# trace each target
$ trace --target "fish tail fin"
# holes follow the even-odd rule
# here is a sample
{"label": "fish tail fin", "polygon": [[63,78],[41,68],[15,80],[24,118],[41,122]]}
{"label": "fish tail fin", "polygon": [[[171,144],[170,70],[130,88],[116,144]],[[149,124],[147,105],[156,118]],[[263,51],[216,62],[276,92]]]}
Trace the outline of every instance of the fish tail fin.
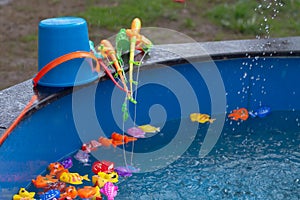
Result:
{"label": "fish tail fin", "polygon": [[82,180],[90,181],[89,177],[88,179],[88,174],[84,175],[82,178],[84,179]]}
{"label": "fish tail fin", "polygon": [[160,132],[160,127],[157,127],[156,130],[158,132]]}
{"label": "fish tail fin", "polygon": [[217,119],[213,118],[215,119],[210,119],[209,122],[212,123]]}

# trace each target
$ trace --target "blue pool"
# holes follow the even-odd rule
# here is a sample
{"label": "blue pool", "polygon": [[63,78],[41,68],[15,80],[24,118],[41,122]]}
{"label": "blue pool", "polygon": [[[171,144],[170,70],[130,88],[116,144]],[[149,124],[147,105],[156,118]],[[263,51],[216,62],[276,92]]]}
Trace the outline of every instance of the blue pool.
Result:
{"label": "blue pool", "polygon": [[[110,160],[117,166],[124,166],[124,162],[140,168],[140,172],[128,178],[120,178],[117,184],[119,188],[116,199],[300,199],[300,89],[299,85],[300,59],[295,53],[288,57],[279,55],[272,56],[250,55],[216,57],[211,60],[200,58],[194,58],[190,61],[182,59],[153,63],[145,63],[139,72],[138,88],[135,92],[138,104],[128,103],[129,119],[123,124],[121,107],[125,96],[123,92],[117,89],[111,81],[104,78],[99,82],[72,89],[68,88],[45,97],[39,104],[34,106],[3,144],[0,149],[0,199],[6,199],[18,192],[19,187],[25,187],[29,190],[34,189],[30,182],[38,175],[47,173],[47,166],[77,152],[81,145],[99,137],[110,137],[112,132],[121,133],[134,125],[151,124],[161,128],[160,133],[150,134],[132,143],[114,148],[101,148],[91,153],[91,162],[98,160]],[[245,121],[231,121],[228,116],[234,109],[243,108],[255,110],[263,106],[271,107],[270,114],[262,118],[250,118]],[[188,116],[195,112],[205,113],[216,119],[213,123],[192,123]],[[83,166],[75,161],[73,170],[82,174],[93,175],[89,166]]]}

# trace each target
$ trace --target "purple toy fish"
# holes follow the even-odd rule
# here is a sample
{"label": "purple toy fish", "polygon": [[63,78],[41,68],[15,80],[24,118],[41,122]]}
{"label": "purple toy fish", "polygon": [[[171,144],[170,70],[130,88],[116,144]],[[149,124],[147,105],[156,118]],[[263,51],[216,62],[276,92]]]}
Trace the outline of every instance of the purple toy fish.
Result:
{"label": "purple toy fish", "polygon": [[91,165],[89,163],[89,156],[91,156],[87,153],[81,150],[79,150],[74,157],[74,158],[82,163],[86,166],[87,166]]}
{"label": "purple toy fish", "polygon": [[115,200],[113,199],[117,196],[118,186],[116,186],[112,183],[111,182],[107,182],[100,190],[100,192],[106,196],[107,196],[107,200]]}
{"label": "purple toy fish", "polygon": [[129,128],[127,131],[127,135],[128,134],[134,137],[139,138],[145,138],[145,132],[141,129],[137,127],[131,127],[133,128]]}
{"label": "purple toy fish", "polygon": [[72,159],[73,158],[69,157],[60,162],[66,170],[67,169],[68,169],[72,167],[73,165]]}
{"label": "purple toy fish", "polygon": [[136,173],[140,171],[140,169],[136,168],[135,168],[132,166],[127,166],[125,167],[116,167],[115,170],[118,174],[120,176],[124,177],[128,177],[132,176],[132,173]]}

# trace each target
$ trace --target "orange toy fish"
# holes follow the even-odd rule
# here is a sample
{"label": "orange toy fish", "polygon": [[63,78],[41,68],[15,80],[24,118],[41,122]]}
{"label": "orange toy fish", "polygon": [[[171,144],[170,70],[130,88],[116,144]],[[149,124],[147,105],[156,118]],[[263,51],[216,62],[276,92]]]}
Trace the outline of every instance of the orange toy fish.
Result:
{"label": "orange toy fish", "polygon": [[53,162],[55,163],[50,163],[48,167],[49,171],[50,171],[50,175],[57,176],[55,177],[59,179],[60,174],[62,174],[64,172],[68,172],[68,169],[65,169],[63,165],[62,164],[58,162]]}
{"label": "orange toy fish", "polygon": [[36,179],[37,180],[32,179],[32,183],[34,184],[36,188],[43,188],[47,187],[50,183],[54,183],[58,181],[58,179],[55,179],[51,177],[53,176],[49,175],[44,176],[38,175]]}
{"label": "orange toy fish", "polygon": [[243,120],[247,120],[249,116],[248,111],[246,108],[241,108],[239,109],[233,110],[231,114],[228,115],[229,118],[236,121],[240,119]]}
{"label": "orange toy fish", "polygon": [[112,145],[112,139],[109,139],[104,137],[100,137],[98,140],[98,141],[101,145],[105,147],[110,147],[108,146]]}
{"label": "orange toy fish", "polygon": [[85,186],[82,188],[78,189],[78,196],[83,199],[93,199],[93,200],[97,198],[97,197],[101,197],[100,190],[98,186],[94,187],[90,186]]}
{"label": "orange toy fish", "polygon": [[78,193],[75,187],[73,186],[68,186],[65,190],[65,192],[61,194],[60,198],[64,199],[68,198],[75,199],[78,195]]}
{"label": "orange toy fish", "polygon": [[128,142],[132,142],[137,140],[137,138],[131,137],[124,135],[118,134],[120,133],[113,132],[111,136],[112,139],[112,143],[114,147],[119,146],[117,145],[127,144]]}

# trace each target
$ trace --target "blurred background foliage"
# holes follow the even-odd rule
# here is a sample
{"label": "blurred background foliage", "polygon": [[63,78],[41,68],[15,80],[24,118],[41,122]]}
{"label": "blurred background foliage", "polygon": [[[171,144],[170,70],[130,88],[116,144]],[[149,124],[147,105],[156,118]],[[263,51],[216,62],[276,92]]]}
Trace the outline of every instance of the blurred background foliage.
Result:
{"label": "blurred background foliage", "polygon": [[46,18],[62,16],[79,16],[84,18],[88,21],[90,39],[96,43],[117,33],[122,28],[129,28],[131,22],[134,17],[138,17],[142,19],[143,27],[159,27],[171,29],[187,35],[196,41],[208,41],[265,38],[274,37],[300,36],[300,0],[288,0],[284,1],[274,0],[212,0],[208,1],[192,0],[185,0],[182,4],[173,0],[109,0],[52,0],[48,1],[32,0],[12,0],[8,4],[0,5],[0,21],[2,25],[0,30],[1,50],[4,52],[0,54],[0,80],[1,78],[0,90],[28,79],[32,78],[37,71],[37,45],[38,25],[39,21]]}

